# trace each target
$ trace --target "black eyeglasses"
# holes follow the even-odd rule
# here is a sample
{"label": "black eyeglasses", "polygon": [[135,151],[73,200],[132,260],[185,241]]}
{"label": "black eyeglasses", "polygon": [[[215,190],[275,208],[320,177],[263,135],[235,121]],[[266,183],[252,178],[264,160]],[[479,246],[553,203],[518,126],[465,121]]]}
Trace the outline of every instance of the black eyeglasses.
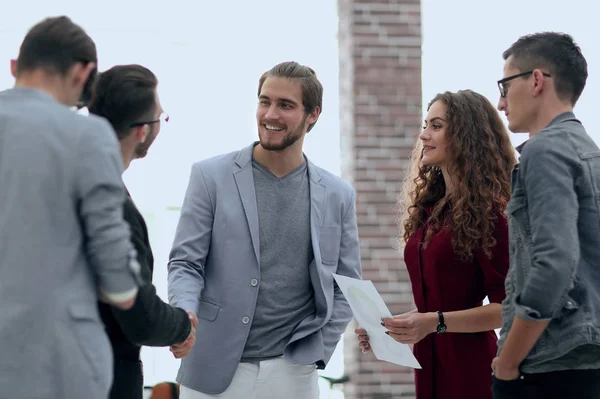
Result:
{"label": "black eyeglasses", "polygon": [[[525,72],[524,72],[507,77],[502,79],[497,82],[501,97],[506,97],[506,96],[508,89],[505,85],[508,81],[524,76],[531,74],[535,71],[533,70]],[[543,72],[543,76],[550,77],[551,77],[551,75],[547,73]]]}
{"label": "black eyeglasses", "polygon": [[157,120],[147,121],[136,122],[129,125],[130,128],[141,126],[148,124],[152,124],[164,122],[168,122],[170,118],[168,114],[162,112]]}

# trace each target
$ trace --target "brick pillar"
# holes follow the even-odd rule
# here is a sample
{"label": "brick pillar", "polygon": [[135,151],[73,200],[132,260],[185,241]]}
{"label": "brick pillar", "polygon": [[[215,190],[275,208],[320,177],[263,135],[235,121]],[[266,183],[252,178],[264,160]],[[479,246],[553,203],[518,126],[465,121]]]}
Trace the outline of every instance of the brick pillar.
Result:
{"label": "brick pillar", "polygon": [[[420,0],[339,0],[340,88],[340,121],[343,177],[353,184],[357,193],[357,216],[361,243],[363,274],[364,279],[372,280],[393,314],[409,311],[414,308],[409,279],[401,254],[397,249],[396,200],[408,163],[409,155],[419,130],[421,115],[421,7]],[[345,368],[352,381],[345,386],[346,399],[414,398],[413,370],[376,360],[372,354],[363,355],[358,348],[354,334],[346,334],[345,349]]]}

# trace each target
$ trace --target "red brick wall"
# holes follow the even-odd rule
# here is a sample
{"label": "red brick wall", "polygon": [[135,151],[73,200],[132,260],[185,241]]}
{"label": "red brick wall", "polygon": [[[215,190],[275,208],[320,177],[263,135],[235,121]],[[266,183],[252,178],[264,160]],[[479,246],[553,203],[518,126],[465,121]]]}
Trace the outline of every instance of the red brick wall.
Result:
{"label": "red brick wall", "polygon": [[[372,280],[393,314],[404,312],[413,309],[412,296],[408,277],[396,240],[397,232],[395,206],[410,153],[420,125],[421,83],[421,6],[419,0],[339,0],[340,90],[342,165],[342,176],[351,182],[357,191],[357,213],[362,255],[363,278]],[[345,349],[345,367],[352,380],[344,386],[346,399],[414,398],[413,370],[376,360],[372,354],[363,355],[358,348],[354,334],[346,334]]]}

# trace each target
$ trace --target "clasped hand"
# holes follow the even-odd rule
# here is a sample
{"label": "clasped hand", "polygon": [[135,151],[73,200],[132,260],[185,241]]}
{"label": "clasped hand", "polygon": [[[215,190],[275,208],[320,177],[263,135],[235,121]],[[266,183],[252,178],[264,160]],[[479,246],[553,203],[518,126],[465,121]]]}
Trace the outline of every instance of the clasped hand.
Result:
{"label": "clasped hand", "polygon": [[187,311],[192,325],[188,338],[184,341],[180,343],[172,345],[170,349],[176,359],[184,358],[188,355],[196,340],[196,328],[198,324],[198,320],[194,312]]}

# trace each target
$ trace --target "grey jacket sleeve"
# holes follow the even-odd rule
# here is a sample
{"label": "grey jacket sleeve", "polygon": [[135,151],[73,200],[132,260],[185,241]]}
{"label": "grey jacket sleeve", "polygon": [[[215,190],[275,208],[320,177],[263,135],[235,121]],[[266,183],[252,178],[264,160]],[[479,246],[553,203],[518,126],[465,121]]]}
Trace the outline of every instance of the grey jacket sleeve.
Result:
{"label": "grey jacket sleeve", "polygon": [[[355,193],[352,189],[352,194],[342,222],[342,227],[339,258],[336,273],[340,275],[356,279],[360,279],[362,274],[358,231],[355,206]],[[324,368],[333,354],[337,344],[353,317],[353,314],[347,301],[338,285],[334,281],[334,294],[332,314],[330,319],[322,329],[323,341],[325,349],[323,363],[318,364],[319,368]]]}
{"label": "grey jacket sleeve", "polygon": [[98,279],[100,289],[109,297],[117,298],[122,294],[135,292],[140,283],[139,267],[134,249],[131,243],[129,227],[123,218],[123,205],[125,198],[125,191],[121,178],[123,167],[116,135],[108,123],[97,118],[90,118],[87,131],[78,142],[74,155],[77,168],[75,172],[77,190],[76,194],[79,201],[79,214],[84,235],[84,243],[87,259]]}
{"label": "grey jacket sleeve", "polygon": [[213,221],[214,215],[212,201],[201,168],[200,164],[194,164],[192,168],[188,186],[185,196],[168,265],[168,297],[171,305],[189,311],[198,312],[199,299],[204,288],[204,270],[211,240]]}
{"label": "grey jacket sleeve", "polygon": [[578,201],[575,189],[575,181],[580,172],[579,158],[568,138],[553,132],[551,137],[535,137],[528,142],[523,149],[520,166],[523,186],[525,191],[531,238],[531,268],[520,295],[516,300],[516,316],[526,320],[537,320],[550,319],[556,310],[562,307],[562,301],[572,281],[576,266],[580,259],[580,249],[577,225],[578,215]]}

